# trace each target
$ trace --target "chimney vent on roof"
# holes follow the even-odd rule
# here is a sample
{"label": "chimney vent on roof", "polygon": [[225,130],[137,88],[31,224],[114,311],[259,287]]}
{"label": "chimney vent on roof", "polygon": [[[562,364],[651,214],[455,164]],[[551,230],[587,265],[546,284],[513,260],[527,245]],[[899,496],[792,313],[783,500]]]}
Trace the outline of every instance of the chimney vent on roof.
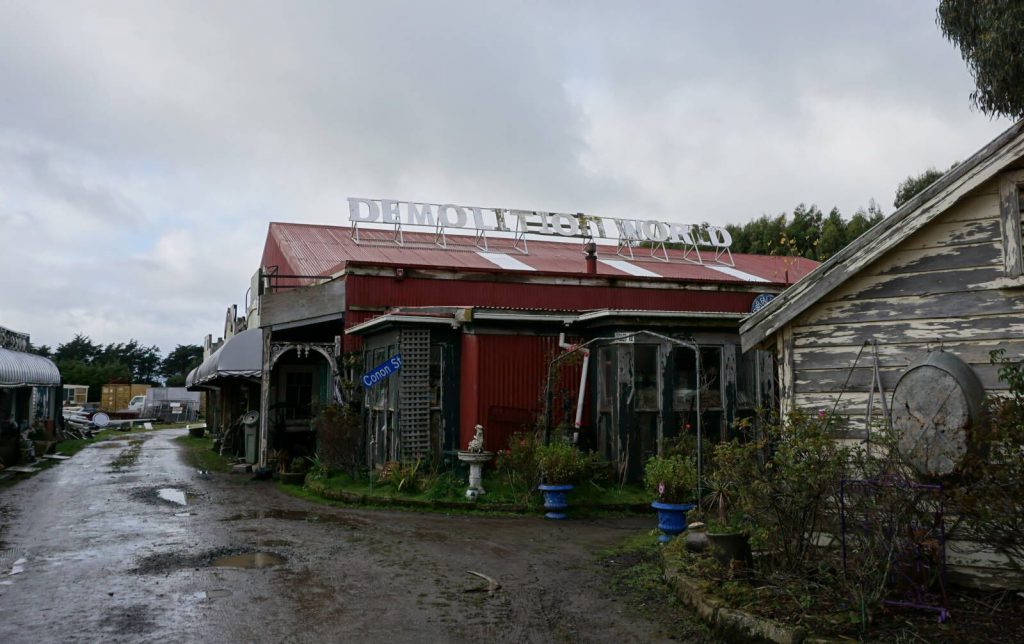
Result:
{"label": "chimney vent on roof", "polygon": [[586,273],[592,275],[597,273],[597,244],[592,240],[584,244],[584,248],[586,263]]}

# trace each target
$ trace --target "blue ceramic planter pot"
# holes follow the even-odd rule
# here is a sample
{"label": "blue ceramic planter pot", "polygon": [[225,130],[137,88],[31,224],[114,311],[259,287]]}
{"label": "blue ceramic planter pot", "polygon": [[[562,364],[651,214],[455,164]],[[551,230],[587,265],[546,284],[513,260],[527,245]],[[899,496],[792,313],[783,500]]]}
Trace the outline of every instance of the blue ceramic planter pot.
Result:
{"label": "blue ceramic planter pot", "polygon": [[666,543],[679,534],[686,530],[687,526],[687,521],[686,516],[688,511],[694,508],[694,504],[689,503],[683,504],[672,504],[655,501],[650,505],[658,512],[658,527],[663,533],[659,538],[659,542]]}
{"label": "blue ceramic planter pot", "polygon": [[563,485],[549,485],[543,484],[538,486],[538,489],[542,491],[544,496],[544,508],[549,511],[545,515],[546,518],[556,520],[563,520],[567,518],[565,511],[568,506],[566,495],[570,490],[574,489],[574,485],[569,484]]}

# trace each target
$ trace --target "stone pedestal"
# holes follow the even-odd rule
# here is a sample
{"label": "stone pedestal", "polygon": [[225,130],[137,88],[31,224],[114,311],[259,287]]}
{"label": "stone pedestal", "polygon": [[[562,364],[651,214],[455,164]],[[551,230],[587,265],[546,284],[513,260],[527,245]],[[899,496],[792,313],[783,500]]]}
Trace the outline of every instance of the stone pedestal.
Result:
{"label": "stone pedestal", "polygon": [[480,496],[486,493],[482,486],[482,466],[493,457],[493,452],[481,452],[459,451],[457,456],[459,460],[468,463],[470,467],[469,478],[469,486],[466,492],[466,497],[471,500],[475,499]]}

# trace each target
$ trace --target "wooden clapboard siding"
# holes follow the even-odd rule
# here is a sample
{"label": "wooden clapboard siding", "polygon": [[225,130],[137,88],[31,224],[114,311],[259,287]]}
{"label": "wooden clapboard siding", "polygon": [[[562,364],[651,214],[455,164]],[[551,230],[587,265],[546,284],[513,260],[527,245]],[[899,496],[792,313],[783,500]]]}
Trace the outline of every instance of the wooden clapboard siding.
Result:
{"label": "wooden clapboard siding", "polygon": [[985,315],[975,315],[962,311],[958,317],[939,317],[900,321],[886,321],[852,324],[802,326],[794,339],[794,347],[798,349],[814,347],[859,347],[866,340],[875,339],[880,345],[919,344],[938,346],[942,344],[961,341],[997,341],[1009,338],[1014,339],[1024,337],[1024,317],[1019,314]]}
{"label": "wooden clapboard siding", "polygon": [[[845,391],[868,391],[872,383],[873,368],[869,353],[867,358],[861,358],[861,366],[853,369],[845,368],[822,369],[818,370],[798,369],[794,383],[795,393],[829,393]],[[990,364],[970,364],[986,391],[1004,388],[998,377],[998,368]],[[879,373],[884,391],[889,395],[905,371],[907,364],[895,366],[880,366]],[[916,356],[923,358],[928,352],[923,346]]]}
{"label": "wooden clapboard siding", "polygon": [[1003,266],[997,178],[992,180],[908,237],[805,311],[779,333],[779,374],[788,403],[829,411],[838,399],[837,412],[850,418],[853,435],[864,430],[868,396],[874,381],[874,351],[864,343],[877,342],[879,377],[887,398],[908,366],[935,349],[948,350],[971,366],[987,390],[1003,390],[996,367],[990,364],[990,351],[1003,349],[1012,357],[1024,357],[1024,293],[1010,288]]}
{"label": "wooden clapboard siding", "polygon": [[851,301],[821,303],[808,313],[804,323],[812,325],[831,324],[870,323],[884,321],[903,321],[927,318],[954,317],[963,311],[976,315],[1001,315],[1015,313],[1024,313],[1024,298],[1021,293],[1003,293],[997,290],[967,290],[949,293],[917,294],[883,298],[863,298]]}
{"label": "wooden clapboard siding", "polygon": [[792,391],[794,395],[868,392],[873,382],[873,352],[864,343],[876,342],[882,388],[889,394],[907,366],[939,347],[951,352],[973,367],[987,390],[1004,389],[988,356],[992,350],[1003,349],[1011,356],[1024,356],[1024,294],[1009,288],[1002,263],[997,180],[992,180],[910,237],[804,312],[790,327],[792,336],[791,354],[785,357],[792,366]]}
{"label": "wooden clapboard siding", "polygon": [[[879,340],[877,351],[881,365],[905,367],[920,358],[923,352],[941,349],[953,353],[970,365],[988,365],[990,351],[1004,348],[1009,355],[1024,355],[1024,335],[1015,338],[988,340],[947,341],[916,341],[884,342]],[[793,351],[793,362],[796,369],[802,371],[833,369],[841,365],[845,367],[853,367],[856,361],[859,366],[871,365],[871,351],[869,346],[860,352],[860,343],[836,346],[796,346]],[[861,357],[857,362],[859,352]]]}

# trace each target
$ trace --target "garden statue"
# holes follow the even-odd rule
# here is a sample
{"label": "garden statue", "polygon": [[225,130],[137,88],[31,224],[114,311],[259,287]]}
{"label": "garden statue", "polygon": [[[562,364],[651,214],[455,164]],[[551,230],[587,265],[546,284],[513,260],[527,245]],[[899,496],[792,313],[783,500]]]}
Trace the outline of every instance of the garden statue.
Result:
{"label": "garden statue", "polygon": [[493,457],[493,453],[484,451],[484,427],[478,424],[474,427],[476,433],[468,443],[466,450],[457,452],[459,460],[468,463],[470,467],[469,476],[469,486],[466,492],[466,497],[472,501],[485,493],[481,484],[482,480],[482,465]]}
{"label": "garden statue", "polygon": [[478,454],[483,452],[484,440],[483,431],[484,427],[478,423],[475,427],[475,435],[468,443],[467,451]]}

